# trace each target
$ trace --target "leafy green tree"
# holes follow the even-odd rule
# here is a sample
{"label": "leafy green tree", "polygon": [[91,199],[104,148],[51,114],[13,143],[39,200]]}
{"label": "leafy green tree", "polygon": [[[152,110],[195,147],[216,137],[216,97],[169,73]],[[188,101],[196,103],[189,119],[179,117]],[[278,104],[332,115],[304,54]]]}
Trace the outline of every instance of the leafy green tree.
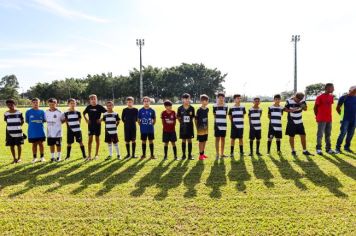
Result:
{"label": "leafy green tree", "polygon": [[312,84],[307,86],[305,92],[306,96],[316,96],[324,91],[325,84],[323,83],[315,83],[317,84]]}
{"label": "leafy green tree", "polygon": [[3,77],[0,82],[0,99],[2,99],[15,98],[15,99],[19,98],[19,94],[17,90],[19,87],[19,83],[17,77],[14,75],[7,75]]}

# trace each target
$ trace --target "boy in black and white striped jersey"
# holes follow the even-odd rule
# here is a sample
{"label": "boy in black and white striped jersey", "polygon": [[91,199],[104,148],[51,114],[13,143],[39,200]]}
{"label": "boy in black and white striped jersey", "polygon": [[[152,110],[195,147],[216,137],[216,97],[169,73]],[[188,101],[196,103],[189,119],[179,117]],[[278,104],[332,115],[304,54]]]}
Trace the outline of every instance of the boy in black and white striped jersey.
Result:
{"label": "boy in black and white striped jersey", "polygon": [[[6,146],[9,146],[12,154],[13,159],[13,163],[16,163],[21,162],[21,153],[22,149],[21,145],[25,144],[24,143],[24,139],[25,137],[22,131],[22,126],[24,122],[24,119],[22,114],[20,111],[16,110],[16,102],[12,99],[7,99],[6,104],[9,109],[9,110],[5,112],[4,116],[4,120],[7,124],[6,131]],[[18,156],[16,159],[15,146],[17,146]]]}
{"label": "boy in black and white striped jersey", "polygon": [[239,139],[239,143],[240,155],[244,155],[243,146],[243,141],[244,121],[244,115],[246,114],[246,110],[245,107],[240,105],[241,99],[241,95],[236,93],[233,97],[235,104],[229,110],[229,116],[231,123],[231,134],[230,136],[231,140],[231,144],[230,157],[234,157],[234,153],[235,139]]}
{"label": "boy in black and white striped jersey", "polygon": [[284,109],[280,104],[281,100],[281,96],[278,94],[274,96],[274,104],[268,108],[268,116],[270,120],[269,125],[268,137],[267,148],[267,153],[270,154],[271,146],[273,137],[274,138],[276,138],[277,150],[277,151],[280,155],[281,151],[281,148],[280,150],[281,145],[282,131],[282,124],[281,120],[283,113],[283,109]]}
{"label": "boy in black and white striped jersey", "polygon": [[227,157],[224,153],[227,124],[227,119],[226,119],[228,111],[228,107],[225,103],[225,94],[221,92],[220,91],[217,95],[217,102],[213,107],[213,113],[215,118],[214,125],[215,135],[214,133],[215,138],[216,158],[217,160],[219,157],[223,158]]}
{"label": "boy in black and white striped jersey", "polygon": [[65,159],[67,160],[70,158],[72,146],[75,140],[78,144],[79,143],[82,154],[83,159],[84,159],[88,158],[86,156],[84,144],[83,145],[82,132],[80,126],[82,117],[80,112],[76,110],[76,107],[77,103],[75,99],[71,98],[67,100],[67,103],[69,108],[68,109],[64,114],[65,121],[67,125],[67,154]]}
{"label": "boy in black and white striped jersey", "polygon": [[106,158],[108,159],[112,158],[113,152],[113,147],[114,145],[117,154],[117,158],[120,160],[121,159],[120,152],[118,144],[118,139],[117,126],[119,125],[120,119],[118,113],[117,113],[113,111],[114,105],[115,104],[111,101],[107,101],[106,104],[107,112],[103,113],[103,118],[100,120],[105,122],[105,141],[108,145],[109,151],[109,156]]}
{"label": "boy in black and white striped jersey", "polygon": [[249,116],[250,130],[249,136],[250,142],[250,156],[253,156],[253,142],[256,138],[256,154],[260,156],[261,155],[259,151],[261,135],[261,122],[262,110],[259,106],[260,102],[260,98],[256,97],[253,102],[253,107],[249,109],[248,118]]}
{"label": "boy in black and white striped jersey", "polygon": [[310,155],[314,155],[307,150],[306,145],[306,135],[303,123],[302,116],[302,112],[307,110],[307,105],[304,98],[305,98],[304,94],[300,92],[298,92],[291,98],[286,100],[286,105],[285,103],[284,111],[288,112],[288,119],[286,131],[286,135],[290,136],[290,143],[292,151],[292,155],[296,157],[296,152],[294,148],[294,139],[295,135],[299,135],[300,136],[303,149],[303,154],[308,156]]}

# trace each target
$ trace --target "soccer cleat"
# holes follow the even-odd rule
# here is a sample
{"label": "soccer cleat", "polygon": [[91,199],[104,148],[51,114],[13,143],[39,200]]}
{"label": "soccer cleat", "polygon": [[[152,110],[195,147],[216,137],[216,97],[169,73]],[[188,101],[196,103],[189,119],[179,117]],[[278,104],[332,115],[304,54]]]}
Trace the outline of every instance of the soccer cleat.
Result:
{"label": "soccer cleat", "polygon": [[94,158],[94,160],[98,160],[99,158],[100,157],[96,155]]}
{"label": "soccer cleat", "polygon": [[258,156],[262,156],[263,155],[259,152],[256,152],[257,157]]}
{"label": "soccer cleat", "polygon": [[134,155],[135,156],[131,156],[131,158],[138,158],[138,157]]}
{"label": "soccer cleat", "polygon": [[90,156],[88,157],[87,158],[86,156],[85,161],[91,161],[92,159]]}
{"label": "soccer cleat", "polygon": [[342,153],[340,149],[335,149],[335,154],[341,154]]}
{"label": "soccer cleat", "polygon": [[33,158],[32,163],[36,163],[37,162],[37,158]]}
{"label": "soccer cleat", "polygon": [[190,160],[194,160],[194,157],[190,155],[188,158]]}
{"label": "soccer cleat", "polygon": [[147,156],[143,155],[139,158],[143,159],[146,158],[146,157]]}
{"label": "soccer cleat", "polygon": [[352,150],[349,148],[344,148],[344,151],[351,153],[354,153],[353,150]]}
{"label": "soccer cleat", "polygon": [[51,158],[51,162],[55,162],[56,161],[55,158]]}
{"label": "soccer cleat", "polygon": [[186,158],[186,156],[184,155],[180,158],[183,160],[187,159]]}
{"label": "soccer cleat", "polygon": [[165,157],[164,155],[163,160],[167,160],[168,159],[166,155]]}
{"label": "soccer cleat", "polygon": [[177,157],[174,157],[175,162],[176,161],[177,161],[181,160]]}
{"label": "soccer cleat", "polygon": [[153,154],[151,157],[150,155],[150,159],[156,159],[156,158]]}
{"label": "soccer cleat", "polygon": [[[316,151],[318,155],[323,155],[323,154],[322,150],[319,149]],[[303,153],[304,155],[304,152]]]}
{"label": "soccer cleat", "polygon": [[249,153],[249,156],[252,156],[250,157],[254,156],[253,153]]}
{"label": "soccer cleat", "polygon": [[199,160],[204,160],[205,159],[204,155],[199,155]]}
{"label": "soccer cleat", "polygon": [[231,153],[230,156],[232,158],[234,158],[234,153]]}
{"label": "soccer cleat", "polygon": [[328,152],[326,153],[333,155],[331,154],[336,154],[336,151],[335,151],[331,149],[330,149],[326,151]]}
{"label": "soccer cleat", "polygon": [[227,158],[228,156],[224,154],[223,155],[222,153],[221,158]]}
{"label": "soccer cleat", "polygon": [[40,160],[40,162],[45,162],[46,161],[44,157],[41,157]]}
{"label": "soccer cleat", "polygon": [[121,160],[121,155],[117,155],[117,159],[120,160]]}
{"label": "soccer cleat", "polygon": [[128,154],[123,158],[128,159],[131,157],[130,154]]}
{"label": "soccer cleat", "polygon": [[292,156],[296,157],[297,155],[296,151],[293,151],[291,152]]}
{"label": "soccer cleat", "polygon": [[307,151],[303,151],[303,155],[310,156],[314,156],[314,155],[310,153],[310,152],[306,150]]}
{"label": "soccer cleat", "polygon": [[58,162],[62,161],[61,160],[61,158],[59,157],[55,160]]}
{"label": "soccer cleat", "polygon": [[[70,156],[68,156],[64,159],[67,160],[71,159],[70,158]],[[85,157],[82,158],[85,159]]]}
{"label": "soccer cleat", "polygon": [[109,155],[109,156],[106,157],[106,160],[109,160],[113,157]]}

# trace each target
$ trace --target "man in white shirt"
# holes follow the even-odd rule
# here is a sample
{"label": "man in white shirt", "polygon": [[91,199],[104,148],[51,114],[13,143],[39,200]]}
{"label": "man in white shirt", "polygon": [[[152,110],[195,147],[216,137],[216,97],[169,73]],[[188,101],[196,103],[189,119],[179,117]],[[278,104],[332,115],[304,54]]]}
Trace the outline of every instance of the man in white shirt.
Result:
{"label": "man in white shirt", "polygon": [[[61,152],[62,130],[62,124],[64,121],[64,117],[63,113],[59,110],[57,108],[57,100],[54,98],[50,98],[48,102],[49,109],[45,111],[45,115],[47,123],[47,143],[50,148],[51,156],[51,160],[52,162],[57,161],[61,161]],[[55,149],[57,149],[57,159],[55,156]]]}

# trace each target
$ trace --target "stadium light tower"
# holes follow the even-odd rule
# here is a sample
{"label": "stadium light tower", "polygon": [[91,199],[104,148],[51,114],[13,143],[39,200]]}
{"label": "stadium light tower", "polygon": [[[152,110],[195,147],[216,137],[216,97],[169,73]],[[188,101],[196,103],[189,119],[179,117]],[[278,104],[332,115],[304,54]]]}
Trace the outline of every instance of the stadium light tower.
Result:
{"label": "stadium light tower", "polygon": [[300,35],[292,35],[292,41],[294,44],[294,88],[293,90],[295,94],[297,91],[297,44],[300,40]]}
{"label": "stadium light tower", "polygon": [[143,48],[145,41],[144,43],[144,39],[136,39],[136,44],[139,48],[140,54],[140,99],[144,98],[143,97],[143,81],[142,64],[142,46]]}

